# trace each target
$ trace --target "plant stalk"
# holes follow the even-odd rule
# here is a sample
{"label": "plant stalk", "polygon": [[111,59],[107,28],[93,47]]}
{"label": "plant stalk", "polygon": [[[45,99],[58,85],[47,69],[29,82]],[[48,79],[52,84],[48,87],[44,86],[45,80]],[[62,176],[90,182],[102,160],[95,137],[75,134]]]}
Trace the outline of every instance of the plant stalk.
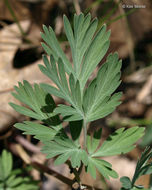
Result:
{"label": "plant stalk", "polygon": [[5,0],[4,2],[9,11],[17,25],[23,37],[24,35],[25,37],[25,33],[17,18],[8,0]]}
{"label": "plant stalk", "polygon": [[83,148],[85,151],[86,147],[87,135],[87,124],[85,118],[83,121],[83,133],[84,139]]}
{"label": "plant stalk", "polygon": [[69,167],[69,169],[72,169],[72,173],[75,175],[75,179],[72,181],[75,181],[76,180],[79,185],[81,183],[79,173],[76,168],[73,168],[70,161],[68,161],[70,160],[66,161],[66,163]]}

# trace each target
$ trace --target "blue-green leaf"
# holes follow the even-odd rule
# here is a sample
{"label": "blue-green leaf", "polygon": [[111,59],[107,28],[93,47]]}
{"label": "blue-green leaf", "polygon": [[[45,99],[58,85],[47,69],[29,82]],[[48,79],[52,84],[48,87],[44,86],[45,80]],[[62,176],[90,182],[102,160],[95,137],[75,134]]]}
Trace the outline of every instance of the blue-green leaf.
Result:
{"label": "blue-green leaf", "polygon": [[13,103],[9,103],[13,109],[20,113],[29,117],[34,118],[38,120],[42,120],[42,117],[34,112],[25,107],[17,105]]}
{"label": "blue-green leaf", "polygon": [[2,155],[0,157],[0,181],[5,181],[8,177],[10,174],[12,170],[13,164],[12,155],[8,152],[5,150],[3,150]]}
{"label": "blue-green leaf", "polygon": [[27,105],[28,107],[17,105],[13,103],[10,103],[11,106],[18,112],[22,114],[33,118],[39,120],[43,121],[50,125],[53,124],[52,121],[55,117],[59,122],[59,118],[54,115],[56,114],[52,113],[56,106],[54,101],[50,94],[49,94],[42,89],[38,84],[34,84],[34,87],[32,87],[32,85],[26,81],[23,81],[23,85],[22,83],[19,83],[19,87],[15,86],[16,93],[12,93],[12,94],[15,98],[19,100],[23,103]]}
{"label": "blue-green leaf", "polygon": [[72,54],[73,53],[75,52],[75,48],[73,47],[75,47],[75,43],[72,29],[69,21],[65,15],[64,15],[63,19],[64,23],[64,29],[68,40],[71,47]]}
{"label": "blue-green leaf", "polygon": [[[59,56],[63,61],[66,71],[68,74],[73,72],[72,66],[71,64],[64,53],[60,46],[58,41],[57,40],[54,32],[50,26],[49,29],[45,26],[43,26],[44,33],[41,33],[41,36],[45,42],[47,46],[47,48],[46,50],[46,46],[43,45],[44,49],[48,52],[49,52],[51,53],[48,55],[51,55],[52,54],[55,59],[56,57],[56,61],[58,61]],[[50,49],[50,51],[49,51],[48,46]]]}
{"label": "blue-green leaf", "polygon": [[56,165],[61,164],[65,162],[69,159],[70,159],[71,163],[73,168],[80,167],[81,161],[86,165],[87,165],[87,162],[88,158],[87,154],[84,150],[77,146],[76,145],[72,140],[67,137],[66,138],[56,137],[53,141],[45,143],[44,143],[45,145],[42,150],[43,153],[47,154],[47,158],[51,158],[57,156],[59,156],[58,157],[55,162]]}
{"label": "blue-green leaf", "polygon": [[34,135],[35,138],[41,140],[42,142],[45,141],[49,141],[53,139],[54,137],[58,132],[61,128],[63,126],[56,126],[55,128],[51,128],[44,125],[28,121],[24,121],[24,123],[16,123],[15,126],[17,128],[25,132],[22,134],[27,134]]}
{"label": "blue-green leaf", "polygon": [[126,189],[131,189],[132,187],[131,181],[130,178],[125,176],[126,177],[121,177],[120,180],[121,184],[122,182],[122,187]]}
{"label": "blue-green leaf", "polygon": [[101,137],[102,132],[102,128],[97,131],[95,131],[92,138],[91,137],[89,134],[87,137],[87,147],[89,154],[90,154],[94,153],[99,145]]}
{"label": "blue-green leaf", "polygon": [[125,128],[121,128],[117,130],[116,131],[116,132],[108,137],[108,138],[101,146],[92,156],[96,157],[109,156],[120,154],[122,154],[126,153],[130,151],[135,147],[134,143],[142,137],[144,133],[144,128],[140,127],[132,127],[132,128],[125,130],[123,129]]}
{"label": "blue-green leaf", "polygon": [[[89,122],[104,117],[114,111],[114,110],[121,102],[119,101],[122,94],[118,93],[111,96],[112,94],[120,84],[120,75],[121,61],[118,60],[118,56],[116,52],[115,54],[110,54],[107,59],[107,61],[103,64],[98,72],[97,76],[91,83],[86,90],[83,98],[84,102],[83,106],[85,111],[86,119]],[[87,104],[88,100],[91,103]],[[93,95],[94,98],[92,98],[92,93]]]}
{"label": "blue-green leaf", "polygon": [[109,40],[110,32],[106,32],[106,26],[104,25],[98,32],[92,41],[91,44],[88,49],[85,55],[85,57],[83,63],[80,77],[81,87],[83,89],[88,79],[93,71],[99,63],[106,53],[109,47]]}
{"label": "blue-green leaf", "polygon": [[112,166],[111,164],[103,160],[91,157],[89,157],[88,160],[87,172],[88,172],[93,176],[91,177],[96,178],[95,169],[96,169],[107,179],[109,179],[109,177],[118,178],[118,174],[111,168]]}

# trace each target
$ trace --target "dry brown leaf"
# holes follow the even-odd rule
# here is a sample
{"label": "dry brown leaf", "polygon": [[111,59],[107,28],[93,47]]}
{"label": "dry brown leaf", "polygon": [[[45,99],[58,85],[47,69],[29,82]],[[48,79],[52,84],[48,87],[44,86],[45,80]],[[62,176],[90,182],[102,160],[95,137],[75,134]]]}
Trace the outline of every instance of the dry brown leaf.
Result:
{"label": "dry brown leaf", "polygon": [[[16,0],[8,0],[8,1],[14,12],[14,13],[18,19],[19,20],[24,20],[28,18],[29,18],[29,11],[20,1]],[[14,21],[14,20],[10,12],[6,6],[4,0],[1,0],[0,3],[0,20],[5,20]]]}
{"label": "dry brown leaf", "polygon": [[147,104],[151,104],[152,102],[152,73],[148,78],[147,80],[141,89],[139,93],[138,93],[136,98],[138,102]]}
{"label": "dry brown leaf", "polygon": [[20,103],[15,99],[13,97],[11,94],[12,89],[13,91],[13,87],[15,84],[16,86],[18,81],[28,80],[31,83],[38,83],[46,81],[48,81],[48,80],[40,71],[38,67],[38,64],[42,63],[42,59],[34,64],[19,70],[15,69],[13,69],[9,71],[4,70],[0,70],[0,80],[4,82],[1,82],[0,85],[0,121],[1,119],[0,126],[0,131],[6,128],[12,124],[10,123],[13,123],[20,118],[21,119],[20,115],[15,111],[7,104],[10,102],[14,102],[18,104]]}
{"label": "dry brown leaf", "polygon": [[114,179],[112,178],[106,182],[112,187],[113,190],[117,190],[120,189],[121,185],[120,180],[120,178],[124,176],[129,176],[127,177],[132,178],[133,175],[135,170],[136,164],[136,162],[134,161],[132,161],[124,157],[120,156],[111,156],[113,157],[109,157],[103,158],[107,161],[111,163],[113,167],[112,168],[119,174],[119,178],[118,179]]}
{"label": "dry brown leaf", "polygon": [[[48,81],[48,80],[40,71],[38,67],[38,64],[43,64],[42,60],[38,61],[34,64],[24,68],[20,69],[14,69],[12,65],[12,61],[14,57],[14,55],[19,46],[21,45],[22,41],[19,30],[16,24],[13,24],[6,27],[0,31],[0,50],[1,48],[0,55],[0,82],[1,80],[0,87],[0,122],[0,131],[6,128],[16,121],[19,116],[20,120],[21,118],[18,113],[13,110],[8,104],[10,102],[16,102],[10,93],[13,89],[13,86],[17,84],[18,81],[27,80],[31,83],[39,83],[43,81]],[[22,21],[21,24],[25,31],[28,29],[29,25],[29,21]]]}
{"label": "dry brown leaf", "polygon": [[111,19],[113,19],[120,15],[124,14],[131,9],[127,8],[122,8],[122,5],[143,5],[147,8],[138,8],[134,10],[136,11],[132,13],[126,17],[124,17],[115,22],[111,23],[109,27],[110,28],[112,32],[111,37],[111,50],[116,51],[118,51],[120,57],[122,58],[127,57],[129,53],[132,57],[131,52],[132,52],[134,48],[136,43],[140,40],[141,40],[144,35],[152,30],[152,21],[151,23],[152,17],[152,10],[151,12],[152,6],[152,2],[149,1],[151,0],[123,0],[119,6],[119,8],[115,14],[116,15],[113,15]]}

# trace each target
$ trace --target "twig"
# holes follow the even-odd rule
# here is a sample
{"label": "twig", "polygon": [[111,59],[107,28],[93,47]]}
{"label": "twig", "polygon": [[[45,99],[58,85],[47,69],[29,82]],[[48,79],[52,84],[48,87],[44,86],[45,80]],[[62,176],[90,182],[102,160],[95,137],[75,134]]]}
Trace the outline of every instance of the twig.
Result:
{"label": "twig", "polygon": [[77,181],[77,182],[80,186],[81,183],[79,174],[76,168],[72,168],[70,161],[68,161],[70,160],[66,161],[66,163],[69,167],[69,169],[72,169],[72,173],[76,176],[75,177],[73,180],[73,181]]}
{"label": "twig", "polygon": [[[44,165],[41,164],[37,162],[31,162],[31,165],[35,168],[41,171],[51,175],[56,178],[63,182],[63,183],[67,184],[71,187],[74,183],[74,181],[64,176],[53,170],[49,168]],[[90,186],[90,185],[85,184],[81,184],[81,187],[84,187],[84,189],[97,190],[102,190],[102,189]]]}
{"label": "twig", "polygon": [[1,136],[0,135],[0,140],[6,139],[12,135],[12,130],[9,130],[7,133]]}
{"label": "twig", "polygon": [[24,151],[23,147],[19,144],[16,144],[15,146],[15,150],[16,152],[26,164],[31,164],[31,160],[28,154]]}
{"label": "twig", "polygon": [[152,73],[148,78],[146,82],[138,93],[136,98],[138,102],[143,103],[148,103],[148,101],[150,105],[151,99],[152,85]]}
{"label": "twig", "polygon": [[15,89],[13,88],[8,88],[10,89],[1,90],[0,93],[1,94],[13,91]]}
{"label": "twig", "polygon": [[21,136],[19,135],[15,137],[15,140],[25,148],[30,151],[34,153],[40,153],[40,148],[39,148],[31,143],[27,140]]}
{"label": "twig", "polygon": [[35,168],[44,173],[50,174],[52,176],[56,178],[64,183],[69,185],[70,186],[74,185],[73,184],[73,180],[70,179],[51,169],[46,166],[41,164],[37,162],[31,162],[30,164]]}
{"label": "twig", "polygon": [[51,169],[46,166],[39,163],[35,161],[32,161],[30,157],[27,153],[23,148],[21,145],[17,144],[18,145],[15,145],[17,153],[26,164],[30,164],[31,165],[36,169],[44,173],[50,174],[51,175],[64,183],[70,185],[68,186],[72,186],[73,182],[74,181],[70,179]]}
{"label": "twig", "polygon": [[81,12],[80,6],[78,0],[73,0],[73,5],[74,3],[75,10],[78,16]]}
{"label": "twig", "polygon": [[[32,165],[34,168],[44,173],[46,173],[54,177],[64,183],[70,186],[71,188],[75,182],[75,178],[72,180],[51,169],[46,166],[35,161],[32,161],[30,157],[26,152],[21,145],[15,145],[16,149],[15,150],[17,153],[25,163]],[[104,190],[99,188],[98,188],[90,186],[90,185],[85,184],[81,184],[81,189],[96,190]]]}
{"label": "twig", "polygon": [[97,0],[99,1],[92,2],[90,6],[86,8],[84,12],[87,13],[92,9],[100,5],[103,1],[104,0]]}
{"label": "twig", "polygon": [[[37,46],[35,47],[39,46],[39,43],[35,42],[35,41],[30,39],[27,37],[25,36],[27,35],[22,35],[21,31],[20,30],[21,35],[17,33],[17,32],[12,29],[8,27],[7,29],[9,29],[7,30],[16,35],[15,37],[21,39],[22,38],[23,39],[28,43],[33,44],[30,46],[35,46],[33,47]],[[9,25],[4,22],[5,21],[0,21],[0,25],[4,27],[7,27]],[[18,29],[19,28],[18,23],[20,25],[22,27],[20,23],[21,22],[18,22],[17,27],[18,25]],[[18,45],[20,44],[16,44],[14,45]],[[11,43],[10,41],[9,45]],[[6,45],[6,42],[5,43]]]}

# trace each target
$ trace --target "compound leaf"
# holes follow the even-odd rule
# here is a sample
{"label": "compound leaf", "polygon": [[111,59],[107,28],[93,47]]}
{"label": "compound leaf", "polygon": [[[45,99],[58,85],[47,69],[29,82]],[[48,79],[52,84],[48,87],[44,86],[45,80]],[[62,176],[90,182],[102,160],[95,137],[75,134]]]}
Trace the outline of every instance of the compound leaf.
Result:
{"label": "compound leaf", "polygon": [[[75,84],[75,82],[74,75],[71,73],[69,81],[70,85],[70,89],[69,90],[68,82],[66,77],[66,73],[64,69],[64,66],[61,59],[58,60],[58,70],[54,59],[51,55],[50,59],[50,63],[46,56],[43,57],[43,58],[45,65],[45,67],[41,65],[39,66],[41,71],[45,74],[56,84],[57,88],[49,85],[47,84],[41,84],[41,87],[47,92],[64,99],[65,100],[74,107],[72,108],[69,106],[62,106],[61,108],[60,104],[55,111],[55,112],[61,114],[64,118],[64,116],[68,116],[70,114],[75,120],[79,120],[82,119],[83,114],[82,111],[82,103],[80,87],[79,81],[77,80]],[[63,108],[63,107],[66,109],[65,111]],[[71,119],[69,118],[68,120],[70,121]],[[69,112],[72,111],[71,113]]]}
{"label": "compound leaf", "polygon": [[[75,13],[74,18],[74,29],[72,29],[69,21],[65,15],[63,19],[64,23],[65,32],[68,40],[71,47],[74,69],[70,66],[71,69],[68,72],[66,66],[64,59],[66,58],[63,56],[56,38],[51,28],[47,29],[44,25],[44,34],[41,35],[47,45],[42,44],[48,52],[50,46],[51,65],[45,55],[43,59],[46,67],[40,65],[40,70],[52,80],[56,84],[57,88],[50,86],[46,84],[41,84],[42,88],[44,88],[48,92],[65,100],[75,109],[75,113],[66,119],[68,121],[79,120],[85,117],[85,120],[88,122],[104,117],[112,112],[120,103],[119,99],[121,95],[119,94],[114,95],[111,97],[112,94],[120,84],[120,71],[121,63],[118,59],[118,54],[109,55],[105,64],[101,68],[96,78],[92,84],[84,91],[85,85],[88,79],[95,68],[101,60],[106,53],[109,46],[109,40],[110,32],[106,32],[106,25],[103,25],[101,29],[96,33],[95,33],[97,26],[97,19],[94,19],[91,23],[91,18],[90,14],[84,16],[84,14],[76,15]],[[59,108],[56,111],[64,116],[69,116],[64,110]],[[70,78],[66,78],[66,74],[68,74]],[[94,94],[94,98],[92,98],[92,94]]]}
{"label": "compound leaf", "polygon": [[84,150],[77,146],[76,145],[72,140],[67,137],[62,138],[60,137],[55,137],[53,141],[45,143],[45,144],[42,150],[43,153],[47,154],[47,158],[51,158],[57,156],[59,156],[58,157],[55,162],[56,165],[61,164],[65,162],[69,159],[70,159],[71,163],[73,168],[80,167],[81,161],[86,165],[87,163],[88,158],[87,154]]}
{"label": "compound leaf", "polygon": [[3,150],[1,155],[0,156],[0,189],[3,190],[5,189],[10,190],[21,190],[19,189],[26,190],[38,190],[39,188],[37,184],[37,181],[33,181],[30,177],[24,177],[26,178],[21,177],[17,177],[15,173],[15,170],[12,170],[13,166],[13,163],[12,154],[8,152],[5,150]]}
{"label": "compound leaf", "polygon": [[50,94],[46,93],[38,84],[34,84],[34,86],[32,89],[32,85],[26,81],[23,81],[23,85],[22,83],[19,83],[19,87],[15,86],[16,93],[12,93],[13,96],[29,107],[29,108],[17,105],[13,103],[10,103],[11,106],[18,112],[22,114],[33,118],[39,120],[43,121],[50,125],[53,124],[55,124],[54,121],[59,122],[59,118],[53,113],[53,111],[56,106],[54,101]]}
{"label": "compound leaf", "polygon": [[120,154],[122,154],[126,153],[130,151],[135,147],[134,144],[134,143],[142,137],[144,133],[144,128],[140,127],[135,127],[125,130],[123,129],[125,128],[121,128],[117,130],[116,131],[116,132],[108,137],[108,138],[101,146],[92,156],[96,157],[109,156]]}

